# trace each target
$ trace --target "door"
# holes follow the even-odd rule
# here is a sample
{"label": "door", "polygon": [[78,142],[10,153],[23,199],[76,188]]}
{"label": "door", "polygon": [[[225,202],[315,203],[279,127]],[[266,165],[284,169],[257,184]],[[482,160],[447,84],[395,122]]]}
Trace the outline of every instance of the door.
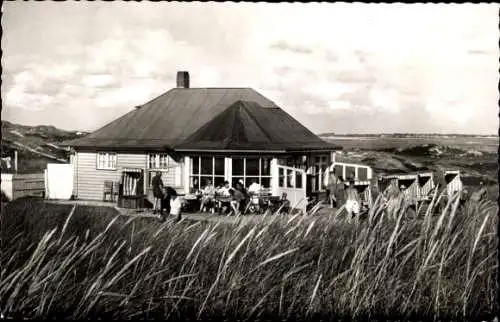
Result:
{"label": "door", "polygon": [[272,171],[273,175],[273,182],[277,182],[277,186],[273,187],[273,194],[280,196],[285,192],[290,203],[292,208],[300,209],[305,212],[307,204],[306,193],[307,187],[306,172],[302,169],[286,166],[279,165],[275,164],[276,170]]}

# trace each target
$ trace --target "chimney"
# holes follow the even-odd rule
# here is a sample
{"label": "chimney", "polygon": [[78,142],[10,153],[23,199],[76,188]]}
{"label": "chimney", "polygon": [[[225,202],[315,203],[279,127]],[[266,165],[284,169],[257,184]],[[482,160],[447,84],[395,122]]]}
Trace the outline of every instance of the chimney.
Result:
{"label": "chimney", "polygon": [[186,71],[178,71],[177,74],[177,88],[188,88],[190,87],[189,82],[189,73]]}

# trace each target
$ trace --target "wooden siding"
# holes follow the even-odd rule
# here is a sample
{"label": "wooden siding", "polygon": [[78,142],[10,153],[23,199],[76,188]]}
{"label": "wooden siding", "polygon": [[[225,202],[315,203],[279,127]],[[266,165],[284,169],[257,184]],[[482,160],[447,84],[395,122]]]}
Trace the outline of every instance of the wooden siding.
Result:
{"label": "wooden siding", "polygon": [[419,184],[420,188],[419,195],[419,199],[426,199],[429,195],[431,191],[435,188],[435,184],[433,179],[433,175],[434,174],[430,173],[429,174],[425,174],[419,175]]}
{"label": "wooden siding", "polygon": [[[89,200],[101,200],[103,196],[104,185],[104,181],[113,181],[120,182],[122,174],[122,169],[127,168],[137,168],[145,170],[145,185],[149,184],[147,179],[148,173],[147,165],[148,159],[148,153],[141,154],[127,153],[117,153],[117,170],[100,170],[96,169],[96,152],[77,152],[72,160],[75,168],[74,188],[74,192],[78,199]],[[170,157],[169,162],[169,167],[167,171],[162,171],[162,179],[165,185],[169,185],[179,190],[183,190],[183,164],[177,157],[176,160]],[[146,194],[150,193],[148,187],[145,187]]]}
{"label": "wooden siding", "polygon": [[72,195],[76,196],[77,194],[78,187],[77,184],[77,174],[78,169],[77,168],[78,164],[77,160],[78,161],[77,153],[72,153],[70,156],[70,164],[74,165],[73,166],[73,188]]}
{"label": "wooden siding", "polygon": [[405,194],[405,198],[407,202],[414,203],[418,200],[419,190],[418,180],[415,177],[415,180],[408,185],[404,193]]}
{"label": "wooden siding", "polygon": [[101,200],[103,196],[104,181],[119,181],[121,177],[121,173],[120,168],[137,168],[146,169],[146,154],[117,154],[117,170],[96,170],[96,153],[90,152],[77,152],[75,157],[76,169],[75,183],[76,187],[75,192],[78,199],[91,200]]}
{"label": "wooden siding", "polygon": [[447,184],[446,191],[447,189],[447,194],[448,196],[452,196],[454,192],[461,191],[462,191],[463,187],[459,171],[450,171],[445,173],[445,181]]}

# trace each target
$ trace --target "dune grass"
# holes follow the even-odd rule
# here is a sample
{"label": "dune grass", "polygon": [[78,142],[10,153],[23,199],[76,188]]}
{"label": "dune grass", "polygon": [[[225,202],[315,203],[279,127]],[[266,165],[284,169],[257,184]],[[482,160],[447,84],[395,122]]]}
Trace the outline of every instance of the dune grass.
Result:
{"label": "dune grass", "polygon": [[385,215],[379,199],[366,220],[348,224],[341,215],[264,215],[259,223],[239,221],[233,224],[206,222],[170,221],[160,224],[157,220],[120,216],[109,209],[92,207],[45,204],[41,201],[18,201],[10,202],[2,213],[2,243],[0,283],[0,308],[5,317],[46,318],[52,317],[71,318],[103,317],[114,318],[180,318],[184,320],[217,316],[229,318],[254,319],[272,316],[282,319],[305,319],[349,317],[399,316],[403,318],[415,315],[433,318],[453,317],[457,319],[491,315],[497,312],[497,205],[489,201],[459,206],[457,200],[450,200],[441,214],[433,215],[431,206],[415,218],[406,218],[404,210],[393,216]]}

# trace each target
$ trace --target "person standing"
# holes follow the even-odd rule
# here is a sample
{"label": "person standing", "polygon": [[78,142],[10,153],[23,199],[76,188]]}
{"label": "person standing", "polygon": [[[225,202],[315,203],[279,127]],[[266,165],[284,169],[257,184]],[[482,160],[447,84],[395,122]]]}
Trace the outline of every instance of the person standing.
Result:
{"label": "person standing", "polygon": [[345,195],[346,201],[345,208],[347,212],[348,216],[348,220],[350,221],[351,219],[358,218],[359,216],[361,204],[361,200],[358,192],[354,184],[355,183],[353,179],[352,179],[347,182],[347,188],[345,191]]}
{"label": "person standing", "polygon": [[[332,178],[332,172],[330,169],[330,167],[327,167],[324,172],[323,177],[322,183],[326,193],[326,202],[331,205],[331,196],[332,192],[331,188]],[[336,169],[333,169],[333,174],[335,170]]]}
{"label": "person standing", "polygon": [[154,177],[152,178],[152,182],[151,182],[154,200],[153,209],[153,213],[156,214],[158,210],[158,205],[160,202],[160,208],[161,206],[161,200],[163,196],[162,192],[163,186],[164,188],[163,182],[161,178],[161,172],[158,171]]}
{"label": "person standing", "polygon": [[386,195],[387,203],[387,214],[389,218],[396,219],[398,214],[398,212],[400,209],[400,201],[401,191],[399,186],[398,188],[398,185],[397,180],[392,180],[387,190],[387,197]]}
{"label": "person standing", "polygon": [[328,184],[329,198],[329,203],[332,208],[337,208],[339,204],[338,196],[339,192],[339,185],[341,184],[340,180],[336,175],[335,167],[329,174]]}

